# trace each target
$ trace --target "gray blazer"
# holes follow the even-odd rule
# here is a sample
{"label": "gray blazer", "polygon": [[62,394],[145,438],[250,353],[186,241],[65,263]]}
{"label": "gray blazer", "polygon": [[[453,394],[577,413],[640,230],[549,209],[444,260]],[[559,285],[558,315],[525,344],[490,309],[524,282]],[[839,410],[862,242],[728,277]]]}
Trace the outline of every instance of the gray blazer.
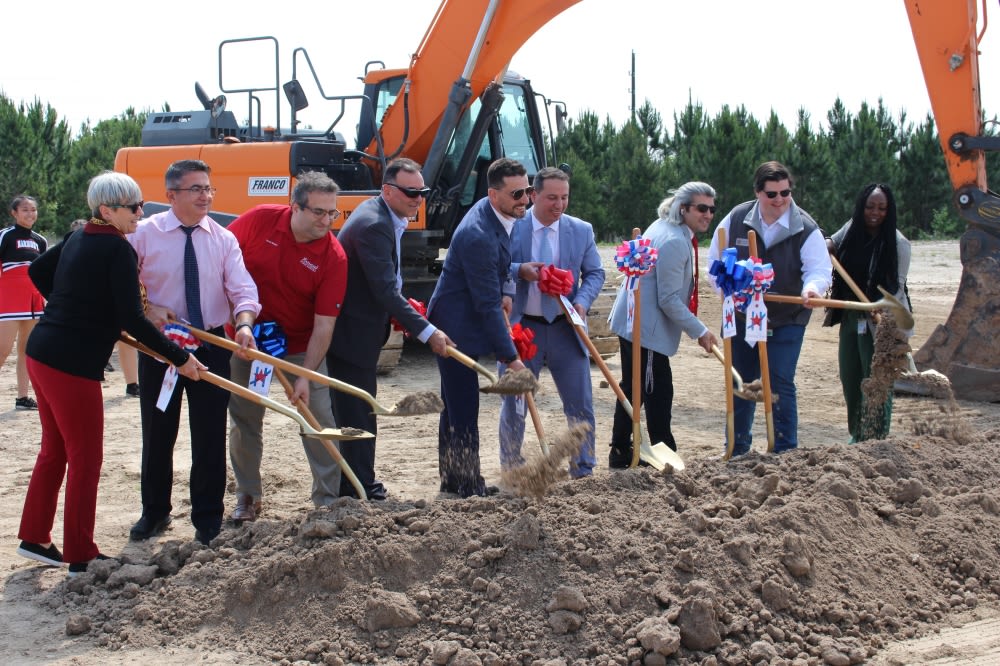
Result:
{"label": "gray blazer", "polygon": [[[674,356],[679,346],[681,331],[696,340],[707,328],[688,308],[691,291],[695,288],[693,276],[693,252],[687,226],[673,224],[659,218],[642,234],[651,240],[651,245],[658,249],[658,258],[654,269],[640,278],[641,346],[667,356]],[[626,281],[622,282],[609,319],[611,329],[619,336],[632,341],[632,331],[627,322],[627,306]]]}

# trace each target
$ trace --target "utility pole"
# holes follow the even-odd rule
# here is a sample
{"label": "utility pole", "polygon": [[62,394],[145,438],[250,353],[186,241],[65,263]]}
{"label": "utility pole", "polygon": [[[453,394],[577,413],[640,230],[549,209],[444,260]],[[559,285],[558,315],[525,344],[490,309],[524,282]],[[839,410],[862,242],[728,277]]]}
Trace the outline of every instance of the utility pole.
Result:
{"label": "utility pole", "polygon": [[636,120],[636,91],[635,76],[636,78],[635,67],[636,62],[635,57],[635,51],[632,49],[631,56],[631,69],[630,73],[631,81],[630,93],[631,93],[631,113],[633,124]]}

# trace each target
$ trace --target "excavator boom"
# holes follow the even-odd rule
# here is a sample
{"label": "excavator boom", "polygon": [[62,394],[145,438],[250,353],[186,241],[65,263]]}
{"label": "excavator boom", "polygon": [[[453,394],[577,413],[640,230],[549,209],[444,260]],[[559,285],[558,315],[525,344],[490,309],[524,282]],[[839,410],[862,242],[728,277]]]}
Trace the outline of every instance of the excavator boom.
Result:
{"label": "excavator boom", "polygon": [[904,0],[945,157],[957,207],[970,226],[960,240],[963,272],[955,303],[946,323],[938,327],[913,357],[919,369],[933,369],[948,375],[957,397],[988,401],[1000,401],[1000,314],[1000,198],[987,187],[985,150],[1000,150],[1000,138],[983,136],[983,125],[978,64],[979,44],[987,25],[986,0],[982,0],[982,21],[980,26],[976,0]]}
{"label": "excavator boom", "polygon": [[[525,42],[550,20],[580,0],[443,0],[412,59],[406,76],[410,86],[408,121],[404,112],[402,95],[387,109],[381,121],[381,136],[387,151],[405,143],[405,155],[423,163],[429,153],[447,109],[441,101],[449,99],[449,90],[460,76],[468,87],[469,99],[477,99],[490,84],[505,72],[512,58]],[[374,140],[366,152],[374,154]]]}

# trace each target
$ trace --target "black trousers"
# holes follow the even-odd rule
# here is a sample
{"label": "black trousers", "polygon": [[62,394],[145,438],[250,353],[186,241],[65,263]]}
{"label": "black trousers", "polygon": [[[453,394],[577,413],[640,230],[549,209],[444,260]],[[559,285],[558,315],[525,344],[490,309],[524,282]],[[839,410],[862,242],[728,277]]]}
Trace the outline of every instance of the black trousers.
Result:
{"label": "black trousers", "polygon": [[[341,454],[361,483],[370,499],[385,499],[386,488],[375,476],[376,438],[351,441],[340,441]],[[338,427],[361,428],[377,436],[377,420],[370,405],[360,398],[331,388],[330,392],[334,418]],[[327,360],[327,369],[329,376],[367,391],[374,397],[378,394],[375,368],[364,368],[328,353]],[[357,493],[346,475],[341,475],[340,497],[357,497]]]}
{"label": "black trousers", "polygon": [[[227,409],[230,393],[205,381],[194,382],[179,375],[166,410],[161,412],[156,406],[167,365],[143,354],[139,354],[140,405],[142,432],[141,492],[143,515],[156,522],[172,511],[173,453],[179,427],[182,393],[187,395],[192,460],[190,474],[191,521],[198,530],[211,531],[219,529],[222,522],[226,484],[226,441],[228,421]],[[230,352],[218,346],[202,347],[194,354],[212,373],[228,379],[230,375]]]}
{"label": "black trousers", "polygon": [[[664,443],[676,452],[676,444],[671,431],[671,417],[673,394],[672,372],[668,356],[641,347],[640,365],[642,393],[642,405],[645,411],[647,428],[651,444]],[[632,449],[631,436],[633,423],[619,401],[615,408],[611,446],[630,456]],[[619,385],[628,399],[632,403],[632,343],[624,338],[619,337],[622,372],[622,380]],[[650,353],[652,356],[651,386],[647,372]]]}

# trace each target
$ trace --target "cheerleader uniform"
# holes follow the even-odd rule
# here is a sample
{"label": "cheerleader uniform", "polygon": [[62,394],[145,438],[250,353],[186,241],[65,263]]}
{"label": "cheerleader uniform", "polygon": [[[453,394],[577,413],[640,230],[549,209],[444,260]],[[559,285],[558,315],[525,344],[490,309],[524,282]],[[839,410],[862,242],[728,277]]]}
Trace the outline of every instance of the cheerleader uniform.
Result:
{"label": "cheerleader uniform", "polygon": [[46,251],[47,243],[44,237],[28,228],[15,224],[0,230],[0,260],[2,267],[0,274],[0,322],[39,319],[44,308],[44,300],[30,279],[27,270],[32,261]]}

